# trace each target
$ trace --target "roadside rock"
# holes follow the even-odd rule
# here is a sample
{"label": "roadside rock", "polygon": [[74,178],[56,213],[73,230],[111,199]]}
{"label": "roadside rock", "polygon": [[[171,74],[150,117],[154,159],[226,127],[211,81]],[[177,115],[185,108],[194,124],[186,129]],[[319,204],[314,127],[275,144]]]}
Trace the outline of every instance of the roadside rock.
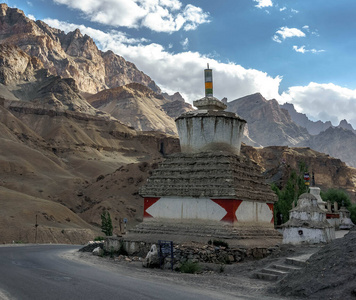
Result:
{"label": "roadside rock", "polygon": [[100,256],[102,256],[104,254],[104,250],[102,248],[98,247],[96,248],[92,251],[93,255]]}

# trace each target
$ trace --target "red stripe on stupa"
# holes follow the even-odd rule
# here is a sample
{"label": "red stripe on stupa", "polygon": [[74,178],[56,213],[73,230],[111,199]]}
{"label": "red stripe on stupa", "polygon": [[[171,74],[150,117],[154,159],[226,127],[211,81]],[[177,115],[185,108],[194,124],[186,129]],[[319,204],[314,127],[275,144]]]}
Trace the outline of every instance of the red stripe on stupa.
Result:
{"label": "red stripe on stupa", "polygon": [[272,212],[272,216],[271,223],[274,223],[274,204],[272,203],[267,203],[267,204],[269,208]]}
{"label": "red stripe on stupa", "polygon": [[157,202],[160,198],[161,197],[148,197],[144,198],[144,211],[143,218],[153,218],[153,216],[148,213],[147,210],[150,207]]}
{"label": "red stripe on stupa", "polygon": [[224,208],[227,213],[226,214],[221,220],[226,222],[233,223],[238,221],[236,216],[236,212],[239,206],[242,202],[242,200],[232,199],[210,199],[213,201],[217,204],[223,208]]}

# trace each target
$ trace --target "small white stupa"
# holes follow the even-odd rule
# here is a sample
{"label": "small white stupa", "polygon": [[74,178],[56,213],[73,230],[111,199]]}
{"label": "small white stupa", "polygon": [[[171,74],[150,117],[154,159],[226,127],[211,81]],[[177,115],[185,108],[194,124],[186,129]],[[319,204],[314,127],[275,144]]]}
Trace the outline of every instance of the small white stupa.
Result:
{"label": "small white stupa", "polygon": [[334,239],[335,239],[335,228],[326,221],[326,213],[319,207],[317,199],[313,194],[305,193],[299,197],[297,206],[290,211],[290,219],[286,223],[282,225],[283,229],[283,244],[300,244],[305,243],[310,244],[327,243]]}

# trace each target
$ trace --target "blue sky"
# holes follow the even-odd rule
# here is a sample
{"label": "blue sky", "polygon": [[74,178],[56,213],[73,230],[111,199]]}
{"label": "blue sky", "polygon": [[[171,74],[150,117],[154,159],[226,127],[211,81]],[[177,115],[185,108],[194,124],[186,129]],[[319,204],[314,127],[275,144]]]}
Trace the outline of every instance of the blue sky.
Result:
{"label": "blue sky", "polygon": [[7,5],[23,10],[29,18],[43,20],[51,26],[68,32],[78,27],[82,33],[90,35],[102,51],[111,50],[135,64],[140,69],[152,77],[163,90],[171,93],[179,91],[189,103],[203,96],[203,70],[208,62],[214,71],[214,95],[218,98],[227,97],[229,101],[258,91],[267,99],[276,98],[280,103],[289,102],[294,103],[298,111],[305,113],[312,119],[331,120],[335,126],[341,119],[346,119],[356,127],[356,1],[352,0],[288,0],[152,0],[6,0]]}

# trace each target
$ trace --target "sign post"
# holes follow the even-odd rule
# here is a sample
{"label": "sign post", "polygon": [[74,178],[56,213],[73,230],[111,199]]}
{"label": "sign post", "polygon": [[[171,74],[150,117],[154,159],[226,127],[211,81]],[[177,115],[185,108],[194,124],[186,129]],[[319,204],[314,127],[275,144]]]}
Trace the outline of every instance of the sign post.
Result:
{"label": "sign post", "polygon": [[158,242],[159,248],[160,264],[160,268],[162,268],[162,265],[164,261],[164,257],[165,258],[170,256],[171,262],[171,269],[173,272],[173,257],[174,259],[173,250],[173,241],[167,241],[159,240]]}

